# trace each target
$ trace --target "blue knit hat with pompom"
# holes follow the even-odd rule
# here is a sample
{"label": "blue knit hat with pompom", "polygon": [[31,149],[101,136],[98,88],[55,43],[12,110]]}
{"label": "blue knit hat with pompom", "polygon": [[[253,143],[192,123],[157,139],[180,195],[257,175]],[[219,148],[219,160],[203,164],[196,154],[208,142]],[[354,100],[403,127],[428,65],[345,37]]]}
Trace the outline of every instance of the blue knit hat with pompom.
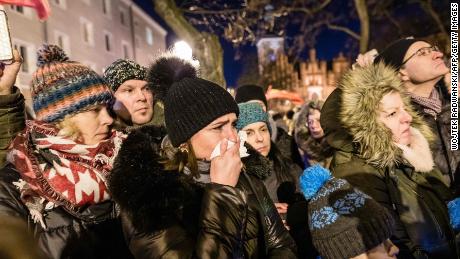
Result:
{"label": "blue knit hat with pompom", "polygon": [[381,244],[392,235],[394,226],[394,220],[388,211],[369,196],[357,189],[352,187],[346,180],[333,177],[328,170],[318,165],[306,169],[300,177],[300,187],[306,199],[309,200],[308,208],[309,226],[314,245],[322,258],[351,258],[359,255]]}

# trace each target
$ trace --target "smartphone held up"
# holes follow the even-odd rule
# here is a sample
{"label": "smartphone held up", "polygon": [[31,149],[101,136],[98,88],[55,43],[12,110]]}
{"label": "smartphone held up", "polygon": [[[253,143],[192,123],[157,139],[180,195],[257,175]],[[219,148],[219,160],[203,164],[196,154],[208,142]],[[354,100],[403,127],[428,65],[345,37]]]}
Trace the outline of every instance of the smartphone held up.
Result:
{"label": "smartphone held up", "polygon": [[7,17],[7,16],[5,12],[6,11],[0,10],[0,62],[7,62],[12,61],[13,57],[13,51],[9,29]]}

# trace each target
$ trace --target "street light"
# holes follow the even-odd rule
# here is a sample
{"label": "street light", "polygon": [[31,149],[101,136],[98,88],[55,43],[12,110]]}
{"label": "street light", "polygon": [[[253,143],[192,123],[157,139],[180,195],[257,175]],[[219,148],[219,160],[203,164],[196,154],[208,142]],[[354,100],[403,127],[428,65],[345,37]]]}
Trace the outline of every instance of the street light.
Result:
{"label": "street light", "polygon": [[173,53],[177,56],[186,60],[191,60],[193,59],[192,52],[192,48],[184,41],[179,41],[175,43],[173,49]]}
{"label": "street light", "polygon": [[193,58],[193,51],[189,44],[184,41],[179,41],[174,44],[172,52],[174,55],[190,62],[195,66],[199,66],[199,61]]}

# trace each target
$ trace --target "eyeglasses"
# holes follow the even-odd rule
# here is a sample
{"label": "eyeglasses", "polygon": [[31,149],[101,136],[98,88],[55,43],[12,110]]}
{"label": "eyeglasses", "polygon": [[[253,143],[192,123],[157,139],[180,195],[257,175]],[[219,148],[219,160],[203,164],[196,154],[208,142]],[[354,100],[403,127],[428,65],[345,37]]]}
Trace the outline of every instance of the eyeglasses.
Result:
{"label": "eyeglasses", "polygon": [[435,45],[432,46],[427,47],[423,47],[419,49],[413,54],[404,61],[402,63],[400,67],[401,67],[405,64],[412,58],[415,56],[426,56],[431,54],[433,50],[438,52],[441,50]]}

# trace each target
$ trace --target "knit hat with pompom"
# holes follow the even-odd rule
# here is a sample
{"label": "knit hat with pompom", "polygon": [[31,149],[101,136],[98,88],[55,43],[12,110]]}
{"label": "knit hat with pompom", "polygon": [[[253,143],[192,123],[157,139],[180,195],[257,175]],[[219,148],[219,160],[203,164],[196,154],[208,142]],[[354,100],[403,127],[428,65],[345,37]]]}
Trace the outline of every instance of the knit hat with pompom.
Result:
{"label": "knit hat with pompom", "polygon": [[67,115],[75,114],[83,111],[90,106],[102,104],[109,104],[113,99],[113,95],[110,89],[105,83],[101,76],[88,67],[78,62],[70,61],[64,52],[58,46],[45,44],[37,52],[37,70],[34,72],[32,80],[32,95],[34,112],[37,120],[48,122],[56,122],[61,120]]}
{"label": "knit hat with pompom", "polygon": [[190,139],[197,132],[219,117],[230,113],[234,113],[238,116],[239,112],[238,107],[232,96],[222,87],[212,82],[197,77],[198,72],[194,66],[189,62],[174,56],[168,56],[166,53],[165,56],[160,57],[150,66],[147,76],[147,81],[158,99],[164,103],[165,122],[168,134],[172,144],[176,147]]}
{"label": "knit hat with pompom", "polygon": [[308,222],[313,243],[322,258],[345,259],[352,258],[364,253],[376,247],[391,237],[394,232],[395,222],[390,212],[371,197],[350,185],[346,180],[333,177],[328,170],[318,165],[306,169],[301,176],[299,186],[308,202]]}

